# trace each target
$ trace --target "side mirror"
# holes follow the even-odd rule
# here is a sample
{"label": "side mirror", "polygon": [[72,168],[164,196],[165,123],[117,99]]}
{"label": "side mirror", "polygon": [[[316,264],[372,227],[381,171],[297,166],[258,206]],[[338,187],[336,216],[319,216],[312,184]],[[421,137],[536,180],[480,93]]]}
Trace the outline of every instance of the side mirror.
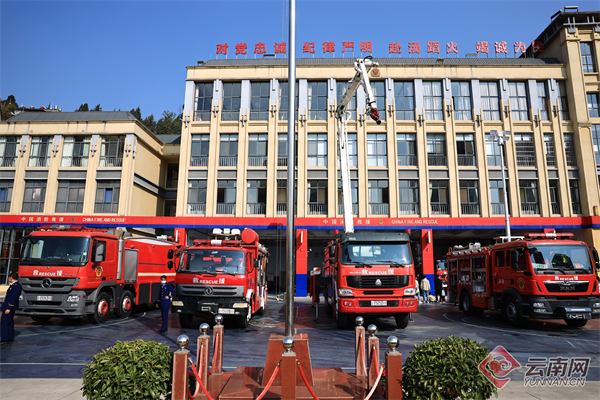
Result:
{"label": "side mirror", "polygon": [[600,262],[600,260],[597,250],[594,248],[592,248],[592,255],[594,259],[595,263],[596,263]]}
{"label": "side mirror", "polygon": [[533,253],[534,259],[537,264],[543,264],[544,262],[545,261],[542,253],[538,251],[537,251]]}
{"label": "side mirror", "polygon": [[510,256],[511,260],[511,268],[514,270],[518,270],[518,263],[519,255],[517,250],[515,249],[509,251]]}
{"label": "side mirror", "polygon": [[94,262],[96,263],[104,261],[105,257],[105,243],[103,242],[97,242],[96,245],[95,249]]}
{"label": "side mirror", "polygon": [[253,268],[259,270],[260,270],[260,259],[258,258],[254,258],[253,263]]}
{"label": "side mirror", "polygon": [[334,259],[335,257],[335,249],[333,245],[329,247],[329,257],[330,259]]}
{"label": "side mirror", "polygon": [[175,253],[173,249],[169,249],[168,251],[167,258],[172,259],[173,259],[174,253]]}
{"label": "side mirror", "polygon": [[167,265],[168,267],[168,269],[172,269],[173,267],[173,261],[168,261]]}

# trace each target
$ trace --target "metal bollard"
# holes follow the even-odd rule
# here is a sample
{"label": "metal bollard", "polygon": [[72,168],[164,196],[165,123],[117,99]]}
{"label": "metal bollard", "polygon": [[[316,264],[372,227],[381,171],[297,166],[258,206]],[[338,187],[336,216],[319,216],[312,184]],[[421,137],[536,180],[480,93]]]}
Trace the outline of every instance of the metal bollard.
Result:
{"label": "metal bollard", "polygon": [[363,317],[359,316],[355,319],[356,324],[355,333],[355,372],[356,376],[365,376],[365,370],[364,366],[366,365],[365,352],[365,329],[363,325],[364,321]]}
{"label": "metal bollard", "polygon": [[390,350],[386,352],[385,357],[386,388],[386,399],[391,400],[399,400],[403,399],[402,382],[402,354],[396,350],[399,344],[398,338],[394,336],[390,336],[387,340],[387,345]]}
{"label": "metal bollard", "polygon": [[174,354],[173,363],[172,394],[171,400],[188,400],[189,383],[188,366],[188,361],[190,352],[187,348],[189,344],[189,338],[185,335],[180,335],[177,339],[177,344],[179,348]]}
{"label": "metal bollard", "polygon": [[281,392],[281,400],[296,400],[296,371],[297,367],[296,358],[296,354],[291,350],[295,345],[295,340],[291,337],[285,337],[283,340],[283,346],[285,350],[282,355],[280,371],[282,387]]}
{"label": "metal bollard", "polygon": [[378,330],[376,325],[371,324],[367,329],[370,335],[368,339],[368,345],[367,352],[369,364],[368,375],[368,387],[372,388],[376,381],[379,370],[379,339],[375,336]]}
{"label": "metal bollard", "polygon": [[[203,384],[208,389],[209,366],[210,346],[210,338],[207,334],[210,328],[208,324],[204,323],[200,325],[199,329],[201,333],[197,340],[197,357],[198,371],[201,367],[201,372],[200,377]],[[203,354],[201,359],[201,355],[200,357],[202,347],[203,349]]]}
{"label": "metal bollard", "polygon": [[216,348],[213,349],[217,353],[216,357],[213,375],[223,373],[223,345],[224,331],[224,327],[222,324],[224,318],[220,315],[216,315],[215,318],[216,325],[213,328],[213,344],[214,340],[218,340]]}

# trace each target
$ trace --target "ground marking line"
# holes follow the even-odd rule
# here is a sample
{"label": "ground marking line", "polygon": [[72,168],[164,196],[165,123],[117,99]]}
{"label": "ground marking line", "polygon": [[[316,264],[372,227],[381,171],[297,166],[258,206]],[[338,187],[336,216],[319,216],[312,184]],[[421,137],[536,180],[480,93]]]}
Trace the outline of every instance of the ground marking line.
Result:
{"label": "ground marking line", "polygon": [[[108,327],[128,322],[144,317],[147,313],[145,311],[141,316],[133,318],[128,317],[120,321],[113,323],[108,323],[86,327],[69,330],[50,332],[34,333],[30,334],[18,335],[20,337],[27,337],[48,334],[53,334],[74,332],[84,330],[96,328]],[[41,325],[37,325],[34,327],[43,326]]]}

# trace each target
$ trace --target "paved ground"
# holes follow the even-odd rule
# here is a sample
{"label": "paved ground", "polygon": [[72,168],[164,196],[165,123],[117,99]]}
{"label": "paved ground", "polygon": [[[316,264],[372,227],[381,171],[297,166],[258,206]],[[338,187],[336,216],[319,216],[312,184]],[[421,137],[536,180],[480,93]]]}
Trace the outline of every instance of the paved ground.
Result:
{"label": "paved ground", "polygon": [[[440,304],[420,305],[419,312],[413,315],[414,321],[404,330],[397,329],[393,319],[367,319],[365,324],[373,323],[378,325],[382,356],[387,336],[394,335],[400,339],[400,349],[405,359],[416,344],[429,339],[451,335],[467,337],[480,342],[491,350],[498,345],[504,346],[523,367],[510,372],[511,382],[500,393],[499,399],[555,399],[569,397],[573,399],[595,399],[600,390],[600,320],[590,321],[586,327],[579,329],[568,328],[563,321],[530,321],[525,328],[515,329],[504,324],[499,314],[487,313],[480,317],[466,317],[454,307]],[[127,319],[112,318],[106,324],[92,325],[84,318],[75,320],[53,319],[42,326],[25,317],[16,317],[16,342],[0,349],[1,399],[82,399],[80,392],[82,370],[95,354],[121,340],[145,339],[161,341],[176,349],[175,340],[182,333],[192,337],[190,349],[195,354],[195,340],[201,320],[195,318],[193,328],[181,329],[176,315],[171,315],[168,333],[159,334],[160,314],[157,310],[138,309]],[[296,300],[296,332],[309,334],[312,364],[316,367],[340,367],[352,372],[354,353],[354,330],[338,330],[321,306],[319,323],[314,321],[314,308],[310,308],[310,299],[301,298]],[[232,370],[237,366],[264,366],[268,338],[271,333],[284,334],[284,304],[276,302],[271,295],[265,315],[253,318],[248,329],[226,329],[224,339],[225,348],[224,365],[226,370]],[[528,388],[524,386],[525,365],[530,357],[565,357],[591,357],[591,362],[585,386],[569,388]]]}

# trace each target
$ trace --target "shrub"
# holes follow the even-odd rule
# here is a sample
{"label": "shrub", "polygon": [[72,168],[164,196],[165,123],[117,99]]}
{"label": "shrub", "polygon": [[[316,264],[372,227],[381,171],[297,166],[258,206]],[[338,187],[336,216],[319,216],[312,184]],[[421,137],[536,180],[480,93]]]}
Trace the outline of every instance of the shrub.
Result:
{"label": "shrub", "polygon": [[487,348],[472,340],[459,337],[450,336],[446,338],[438,338],[415,346],[415,348],[407,358],[403,367],[403,388],[406,398],[413,399],[489,399],[493,393],[497,397],[497,389],[478,369],[478,365],[489,353]]}
{"label": "shrub", "polygon": [[113,346],[95,355],[91,363],[86,363],[83,374],[83,395],[90,399],[157,399],[167,395],[171,392],[172,378],[173,353],[167,345],[153,341],[146,341],[139,339],[134,341],[118,342]]}

